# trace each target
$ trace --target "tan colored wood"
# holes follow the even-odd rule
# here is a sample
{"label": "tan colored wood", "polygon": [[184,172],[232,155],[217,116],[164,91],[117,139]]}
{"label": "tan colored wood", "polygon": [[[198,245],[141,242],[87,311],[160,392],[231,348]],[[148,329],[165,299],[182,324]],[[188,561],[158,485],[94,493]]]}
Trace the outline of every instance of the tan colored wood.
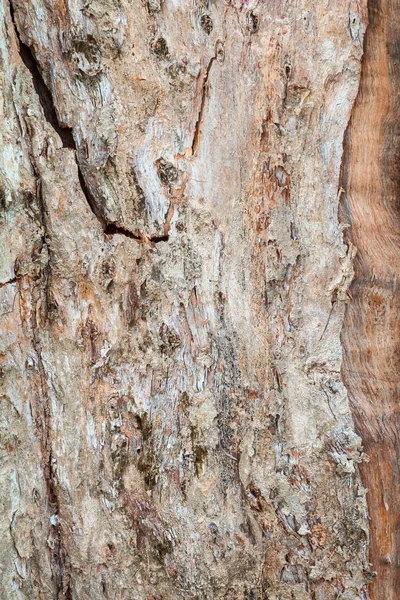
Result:
{"label": "tan colored wood", "polygon": [[360,88],[353,110],[347,138],[343,174],[343,220],[350,224],[349,238],[358,248],[355,277],[350,291],[352,299],[348,306],[342,337],[344,348],[344,380],[349,392],[357,432],[361,436],[370,462],[361,466],[363,482],[368,489],[368,499],[371,533],[370,560],[378,576],[371,586],[371,597],[375,600],[394,600],[399,597],[400,575],[399,565],[400,539],[398,497],[400,492],[399,449],[399,357],[400,304],[397,280],[400,266],[399,187],[398,161],[399,153],[399,58],[400,4],[396,1],[369,2],[369,25],[366,36]]}

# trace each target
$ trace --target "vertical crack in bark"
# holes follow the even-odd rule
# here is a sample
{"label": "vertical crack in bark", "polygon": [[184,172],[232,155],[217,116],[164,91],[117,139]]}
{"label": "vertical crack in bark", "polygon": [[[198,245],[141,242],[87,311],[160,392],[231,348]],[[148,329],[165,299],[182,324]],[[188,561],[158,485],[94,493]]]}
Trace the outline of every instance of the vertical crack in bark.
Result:
{"label": "vertical crack in bark", "polygon": [[[49,512],[51,537],[51,561],[53,565],[58,600],[72,600],[72,592],[70,584],[70,561],[65,545],[60,520],[60,504],[57,486],[57,474],[54,467],[54,459],[52,445],[52,427],[51,398],[43,354],[41,334],[41,327],[39,323],[43,294],[47,296],[50,278],[50,264],[48,263],[33,282],[31,298],[33,308],[30,321],[33,348],[36,354],[40,388],[40,398],[35,412],[40,425],[40,439],[43,473]],[[160,241],[168,241],[169,235],[155,235],[148,237],[141,233],[135,234],[127,229],[116,224],[105,221],[99,213],[96,203],[87,186],[77,159],[76,145],[73,136],[72,128],[60,125],[52,96],[41,74],[32,50],[22,42],[16,21],[13,4],[10,0],[10,13],[22,61],[32,77],[32,82],[42,108],[46,120],[61,139],[64,148],[69,148],[75,151],[78,176],[82,191],[91,210],[101,224],[104,233],[108,235],[119,234],[152,245]],[[46,224],[48,218],[42,193],[41,176],[34,159],[31,154],[32,167],[36,180],[36,193],[41,225],[43,233],[41,250],[47,245],[48,236]],[[0,283],[0,287],[17,281],[18,275],[8,281]]]}
{"label": "vertical crack in bark", "polygon": [[215,54],[210,60],[206,70],[203,78],[203,82],[201,90],[201,99],[199,111],[198,118],[196,122],[195,127],[191,149],[192,151],[192,155],[195,155],[198,149],[200,143],[201,133],[201,129],[203,121],[206,102],[206,98],[208,93],[209,83],[209,78],[212,66],[217,57]]}
{"label": "vertical crack in bark", "polygon": [[371,600],[394,600],[398,598],[400,535],[398,524],[398,507],[400,494],[399,439],[398,435],[400,419],[399,394],[400,385],[398,352],[400,335],[400,296],[396,282],[399,276],[400,252],[400,235],[398,158],[400,153],[399,134],[400,113],[396,97],[400,91],[398,39],[400,35],[399,20],[391,17],[400,9],[400,0],[368,0],[369,25],[365,35],[360,86],[344,141],[341,177],[341,220],[351,225],[345,235],[358,249],[355,265],[355,278],[350,289],[351,301],[347,308],[342,334],[342,341],[344,353],[342,370],[357,431],[362,438],[365,449],[370,458],[369,465],[359,465],[363,482],[368,491],[367,497],[370,519],[370,535],[369,558],[378,576],[369,589]]}
{"label": "vertical crack in bark", "polygon": [[[57,491],[57,478],[53,466],[51,440],[51,403],[43,360],[39,326],[37,320],[43,292],[48,296],[49,272],[49,263],[41,271],[38,278],[34,282],[32,290],[32,304],[33,308],[31,318],[32,344],[37,357],[37,364],[39,375],[41,395],[41,411],[38,411],[41,424],[41,443],[44,477],[48,504],[50,511],[50,528],[54,545],[51,551],[56,574],[57,599],[70,600],[72,596],[70,585],[70,573],[69,559],[64,545],[61,528],[58,518],[60,507]],[[75,148],[71,128],[62,128],[59,124],[50,93],[40,73],[30,48],[21,41],[15,19],[13,6],[10,1],[10,13],[19,45],[20,55],[23,62],[32,75],[33,84],[44,112],[45,118],[59,135],[64,147]],[[41,177],[33,159],[32,165],[36,180],[36,197],[39,209],[42,232],[42,248],[47,245],[46,211],[42,194]],[[17,281],[17,276],[6,283]]]}
{"label": "vertical crack in bark", "polygon": [[[50,264],[50,254],[49,250],[49,262],[40,272],[38,277],[34,282],[32,290],[32,309],[31,323],[33,348],[36,354],[42,400],[41,423],[41,441],[43,461],[43,469],[48,503],[50,511],[50,528],[54,545],[51,550],[51,554],[54,561],[56,574],[57,600],[72,600],[72,595],[70,584],[70,563],[63,539],[62,529],[58,520],[60,512],[60,504],[57,489],[57,475],[54,469],[53,462],[51,432],[51,401],[43,357],[40,332],[41,328],[37,321],[40,316],[41,299],[43,292],[47,298],[51,275]],[[37,183],[36,195],[40,213],[40,221],[43,232],[42,239],[42,247],[40,251],[46,246],[48,236],[46,222],[47,218],[40,177],[35,165],[33,165]]]}
{"label": "vertical crack in bark", "polygon": [[33,336],[33,346],[36,352],[43,404],[42,423],[42,452],[44,459],[44,475],[48,502],[51,514],[50,519],[52,535],[54,545],[51,552],[55,564],[56,572],[57,598],[61,600],[72,600],[72,595],[70,585],[70,565],[68,555],[64,545],[61,526],[58,520],[60,511],[60,507],[57,490],[57,481],[53,466],[53,460],[51,442],[51,415],[50,410],[51,400],[49,395],[45,369],[43,361],[40,333],[40,329],[37,322],[37,315],[43,283],[43,278],[47,278],[49,273],[45,272],[40,280],[34,284],[32,292],[32,302],[34,309],[32,313],[31,324]]}
{"label": "vertical crack in bark", "polygon": [[31,74],[34,87],[43,110],[46,120],[60,137],[64,148],[74,149],[75,153],[79,182],[84,196],[91,211],[100,223],[105,234],[110,235],[118,234],[137,241],[137,242],[150,244],[152,246],[159,242],[165,242],[169,240],[169,234],[153,234],[148,236],[139,231],[133,232],[127,228],[116,223],[107,220],[102,214],[86,182],[79,164],[76,145],[71,127],[61,125],[59,121],[51,93],[44,80],[41,74],[36,60],[30,47],[22,42],[15,19],[14,10],[12,2],[10,0],[10,11],[12,20],[19,46],[19,53],[24,64]]}
{"label": "vertical crack in bark", "polygon": [[59,122],[51,94],[39,70],[36,60],[30,47],[22,42],[18,29],[15,18],[13,3],[10,0],[10,13],[19,46],[19,53],[24,64],[31,74],[34,87],[43,110],[46,119],[62,140],[63,146],[69,148],[76,149],[71,127],[62,127]]}

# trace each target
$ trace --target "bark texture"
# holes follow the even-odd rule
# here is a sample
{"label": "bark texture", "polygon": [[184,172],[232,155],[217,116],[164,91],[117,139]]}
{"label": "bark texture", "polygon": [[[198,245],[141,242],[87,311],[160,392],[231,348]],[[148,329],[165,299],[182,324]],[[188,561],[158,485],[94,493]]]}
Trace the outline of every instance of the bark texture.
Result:
{"label": "bark texture", "polygon": [[357,466],[364,458],[341,377],[342,350],[340,336],[353,268],[354,246],[344,243],[338,216],[343,140],[358,89],[367,13],[365,2],[154,0],[28,0],[1,1],[1,254],[0,258],[1,378],[0,594],[2,599],[229,600],[365,600],[371,574],[367,560],[368,533],[365,494]]}

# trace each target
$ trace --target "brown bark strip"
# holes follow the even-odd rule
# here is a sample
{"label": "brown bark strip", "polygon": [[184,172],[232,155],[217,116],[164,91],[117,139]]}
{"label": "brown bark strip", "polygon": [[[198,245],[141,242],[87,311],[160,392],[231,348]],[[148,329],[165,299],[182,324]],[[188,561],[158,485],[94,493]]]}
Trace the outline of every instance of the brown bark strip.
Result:
{"label": "brown bark strip", "polygon": [[[33,345],[37,358],[38,369],[40,377],[41,396],[37,410],[41,412],[39,418],[41,422],[42,445],[43,469],[47,494],[48,506],[50,510],[50,517],[53,547],[51,552],[56,573],[55,579],[57,586],[57,600],[71,600],[72,596],[70,587],[69,560],[62,536],[62,530],[59,520],[60,506],[57,489],[57,479],[53,468],[51,434],[51,402],[48,390],[47,378],[43,362],[40,335],[40,329],[37,321],[38,317],[43,281],[40,280],[34,283],[32,294],[32,304],[34,308],[32,312],[31,323],[33,338]],[[42,277],[46,278],[48,274],[44,273]]]}
{"label": "brown bark strip", "polygon": [[[32,282],[31,299],[32,308],[31,319],[32,345],[36,354],[40,385],[40,395],[36,405],[36,417],[40,426],[42,466],[51,525],[50,529],[52,546],[51,550],[52,562],[56,574],[55,579],[57,590],[57,600],[72,600],[72,594],[70,586],[70,562],[64,541],[62,527],[59,520],[60,510],[60,504],[58,491],[57,476],[53,463],[52,438],[52,421],[51,398],[43,357],[41,336],[42,322],[47,320],[49,292],[52,278],[51,267],[51,252],[48,244],[49,238],[47,223],[49,218],[47,213],[40,175],[35,160],[31,158],[31,162],[36,178],[36,197],[39,210],[42,233],[40,253],[46,245],[49,256],[49,261],[40,271],[38,275]],[[45,309],[40,309],[44,303]]]}
{"label": "brown bark strip", "polygon": [[345,191],[342,197],[342,221],[352,224],[347,237],[359,248],[355,263],[355,279],[350,290],[352,299],[347,311],[342,337],[344,348],[343,375],[349,394],[356,426],[371,462],[360,466],[364,485],[369,491],[367,495],[371,525],[370,560],[379,577],[370,585],[371,600],[397,600],[400,574],[399,554],[400,550],[399,505],[400,490],[399,405],[400,379],[399,375],[400,297],[397,283],[400,263],[399,177],[398,170],[400,146],[399,141],[399,111],[398,95],[400,91],[399,63],[400,5],[399,0],[369,0],[369,25],[366,36],[360,87],[347,134],[342,172],[342,185]]}

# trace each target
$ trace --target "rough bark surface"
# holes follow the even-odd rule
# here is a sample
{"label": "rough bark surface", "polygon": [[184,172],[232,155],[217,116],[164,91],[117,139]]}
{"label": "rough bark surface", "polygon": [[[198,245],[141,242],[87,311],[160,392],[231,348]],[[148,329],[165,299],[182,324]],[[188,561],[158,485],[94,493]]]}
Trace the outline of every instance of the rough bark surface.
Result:
{"label": "rough bark surface", "polygon": [[367,560],[368,531],[365,495],[357,467],[364,457],[341,378],[341,329],[352,275],[353,245],[344,243],[338,216],[343,141],[358,88],[367,12],[364,2],[259,1],[125,0],[14,0],[1,2],[1,103],[1,246],[0,265],[1,347],[0,594],[2,599],[85,599],[365,600],[371,572]]}

